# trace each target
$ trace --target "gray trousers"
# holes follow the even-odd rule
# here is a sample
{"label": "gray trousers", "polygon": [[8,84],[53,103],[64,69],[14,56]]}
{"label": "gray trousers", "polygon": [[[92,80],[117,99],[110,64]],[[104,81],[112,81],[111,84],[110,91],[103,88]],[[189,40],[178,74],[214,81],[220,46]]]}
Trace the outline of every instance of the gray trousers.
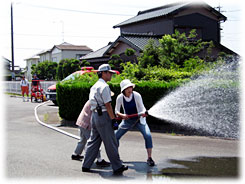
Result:
{"label": "gray trousers", "polygon": [[[85,129],[81,127],[79,127],[80,131],[80,141],[79,141],[75,150],[74,153],[78,155],[81,155],[86,145],[87,141],[90,137],[91,130]],[[97,159],[101,159],[100,149],[97,156]]]}
{"label": "gray trousers", "polygon": [[92,117],[91,122],[92,124],[91,135],[89,139],[87,144],[87,148],[84,161],[82,167],[88,168],[92,168],[91,167],[98,153],[102,140],[105,147],[106,153],[111,163],[113,171],[114,170],[116,170],[123,166],[119,156],[118,149],[118,144],[115,135],[114,131],[111,124],[111,120],[107,112],[103,112],[101,117],[99,116],[97,112],[92,112]]}

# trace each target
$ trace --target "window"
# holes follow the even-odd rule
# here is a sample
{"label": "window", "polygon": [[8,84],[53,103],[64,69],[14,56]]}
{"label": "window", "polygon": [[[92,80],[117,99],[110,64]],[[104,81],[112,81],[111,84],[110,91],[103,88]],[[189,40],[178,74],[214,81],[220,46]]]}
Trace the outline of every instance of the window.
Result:
{"label": "window", "polygon": [[54,62],[57,62],[57,57],[52,57],[52,61]]}

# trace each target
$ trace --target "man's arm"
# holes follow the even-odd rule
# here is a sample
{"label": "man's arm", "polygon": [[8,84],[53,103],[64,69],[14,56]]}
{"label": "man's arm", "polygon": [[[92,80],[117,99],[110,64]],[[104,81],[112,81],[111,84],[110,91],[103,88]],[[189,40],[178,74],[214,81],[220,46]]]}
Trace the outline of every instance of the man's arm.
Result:
{"label": "man's arm", "polygon": [[115,116],[113,112],[112,105],[111,107],[111,102],[109,102],[105,104],[105,106],[109,115],[111,119],[115,119]]}

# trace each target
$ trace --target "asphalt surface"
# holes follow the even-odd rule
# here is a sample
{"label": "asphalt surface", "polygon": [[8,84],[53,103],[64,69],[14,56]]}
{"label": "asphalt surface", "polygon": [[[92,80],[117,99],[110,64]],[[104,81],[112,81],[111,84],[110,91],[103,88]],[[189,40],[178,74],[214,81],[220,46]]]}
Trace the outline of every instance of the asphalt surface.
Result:
{"label": "asphalt surface", "polygon": [[[180,168],[184,166],[170,161],[173,160],[192,161],[199,157],[212,158],[240,158],[240,144],[239,140],[232,140],[200,136],[189,136],[173,135],[161,133],[152,133],[153,141],[153,158],[156,163],[155,167],[149,167],[146,163],[147,156],[142,135],[137,131],[131,131],[124,135],[120,141],[119,154],[125,165],[129,166],[129,170],[125,171],[122,176],[114,176],[111,167],[105,168],[99,168],[94,164],[91,169],[95,172],[89,173],[83,173],[81,170],[82,161],[71,161],[71,156],[77,144],[77,140],[46,127],[39,124],[36,119],[34,113],[34,109],[39,103],[23,102],[21,98],[8,95],[4,95],[6,102],[6,128],[5,155],[6,159],[5,166],[5,176],[7,180],[12,179],[36,179],[40,180],[51,179],[70,179],[79,181],[85,179],[89,181],[105,180],[108,181],[121,180],[125,181],[146,180],[160,180],[167,181],[172,179],[172,177],[164,176],[162,170],[169,168]],[[78,136],[78,129],[70,127],[58,127],[60,124],[60,119],[58,115],[58,107],[53,105],[51,101],[37,109],[38,116],[43,122]],[[108,161],[105,151],[102,145],[102,157]]]}

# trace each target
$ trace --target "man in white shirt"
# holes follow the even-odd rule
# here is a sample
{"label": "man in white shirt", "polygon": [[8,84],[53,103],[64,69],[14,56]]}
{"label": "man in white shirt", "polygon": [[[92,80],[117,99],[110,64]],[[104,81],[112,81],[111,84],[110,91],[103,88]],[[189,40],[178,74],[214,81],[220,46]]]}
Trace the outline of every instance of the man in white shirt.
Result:
{"label": "man in white shirt", "polygon": [[118,151],[118,144],[114,132],[112,125],[115,121],[115,116],[111,104],[111,91],[107,82],[111,80],[112,74],[115,73],[108,64],[102,64],[98,70],[99,80],[94,84],[90,90],[89,99],[92,112],[92,118],[91,120],[92,126],[90,139],[88,140],[86,153],[82,168],[82,172],[90,172],[90,169],[98,153],[102,141],[103,142],[106,150],[107,155],[111,163],[114,174],[120,174],[124,171],[128,169],[128,167],[123,165],[120,159]]}

